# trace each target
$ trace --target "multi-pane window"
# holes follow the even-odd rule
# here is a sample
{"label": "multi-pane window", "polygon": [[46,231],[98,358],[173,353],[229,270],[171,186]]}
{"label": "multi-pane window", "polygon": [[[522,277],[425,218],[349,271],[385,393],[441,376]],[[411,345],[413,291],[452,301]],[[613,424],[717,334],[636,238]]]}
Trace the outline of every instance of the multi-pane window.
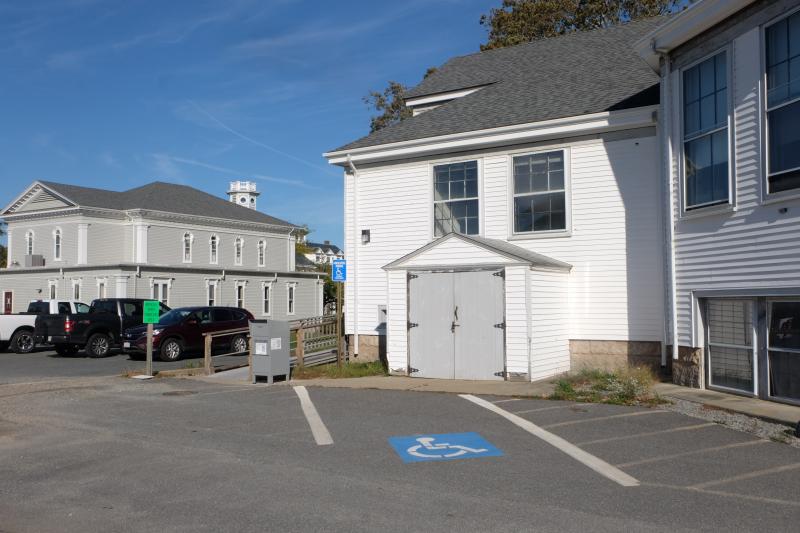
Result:
{"label": "multi-pane window", "polygon": [[189,232],[183,234],[183,263],[190,263],[192,260],[192,243],[193,237]]}
{"label": "multi-pane window", "polygon": [[243,249],[243,240],[241,237],[237,237],[234,244],[235,254],[235,265],[242,265]]}
{"label": "multi-pane window", "polygon": [[729,202],[729,164],[727,74],[726,52],[722,52],[684,71],[683,76],[683,128],[685,172],[685,208],[689,209]]}
{"label": "multi-pane window", "polygon": [[434,232],[437,237],[453,232],[472,235],[479,234],[479,212],[478,173],[477,160],[457,163],[434,166]]}
{"label": "multi-pane window", "polygon": [[766,63],[768,163],[768,192],[773,193],[800,188],[800,130],[797,126],[800,122],[800,13],[796,13],[776,23],[766,29]]}
{"label": "multi-pane window", "polygon": [[713,386],[753,393],[754,389],[753,356],[753,300],[717,299],[709,299],[706,305],[708,363],[709,384]]}
{"label": "multi-pane window", "polygon": [[514,233],[549,231],[562,231],[566,229],[565,155],[563,150],[513,157],[514,199]]}
{"label": "multi-pane window", "polygon": [[62,233],[60,229],[56,229],[53,234],[54,240],[54,260],[60,261],[62,257],[61,258],[62,252]]}
{"label": "multi-pane window", "polygon": [[216,302],[216,282],[208,281],[207,284],[207,306],[214,306]]}
{"label": "multi-pane window", "polygon": [[295,284],[289,284],[287,288],[288,304],[287,309],[287,313],[292,316],[295,312],[295,294],[296,288]]}
{"label": "multi-pane window", "polygon": [[209,242],[210,262],[212,264],[218,264],[218,246],[219,244],[217,235],[212,235]]}
{"label": "multi-pane window", "polygon": [[786,399],[796,402],[800,401],[800,382],[797,378],[800,374],[800,301],[770,301],[769,306],[768,356],[769,372],[769,388],[770,396]]}
{"label": "multi-pane window", "polygon": [[236,307],[240,308],[244,308],[245,288],[244,284],[236,284]]}
{"label": "multi-pane window", "polygon": [[34,249],[34,232],[29,230],[26,234],[25,238],[26,240],[26,255],[33,255]]}
{"label": "multi-pane window", "polygon": [[270,307],[271,293],[271,285],[267,284],[264,284],[262,290],[263,291],[262,298],[262,314],[269,315],[271,311]]}
{"label": "multi-pane window", "polygon": [[265,267],[266,251],[266,245],[263,240],[258,242],[258,267]]}
{"label": "multi-pane window", "polygon": [[168,304],[169,290],[169,282],[157,280],[153,282],[152,295],[152,299],[156,300],[165,304]]}

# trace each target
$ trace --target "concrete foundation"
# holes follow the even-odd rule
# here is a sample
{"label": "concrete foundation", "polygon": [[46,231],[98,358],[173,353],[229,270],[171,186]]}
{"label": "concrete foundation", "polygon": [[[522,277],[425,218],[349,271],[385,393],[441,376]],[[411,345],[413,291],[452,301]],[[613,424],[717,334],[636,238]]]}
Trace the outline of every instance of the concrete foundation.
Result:
{"label": "concrete foundation", "polygon": [[351,361],[358,362],[365,362],[382,361],[386,363],[386,335],[359,335],[359,352],[357,357],[354,352],[354,335],[346,335],[348,354]]}
{"label": "concrete foundation", "polygon": [[579,370],[583,368],[591,368],[605,370],[614,370],[631,366],[648,366],[655,372],[659,372],[661,365],[661,343],[656,341],[628,341],[570,340],[571,364],[571,370]]}
{"label": "concrete foundation", "polygon": [[[703,354],[703,349],[699,348],[684,346],[679,346],[678,360],[671,360],[672,366],[672,380],[674,384],[695,388],[701,388],[701,382]],[[670,348],[669,353],[672,353]]]}

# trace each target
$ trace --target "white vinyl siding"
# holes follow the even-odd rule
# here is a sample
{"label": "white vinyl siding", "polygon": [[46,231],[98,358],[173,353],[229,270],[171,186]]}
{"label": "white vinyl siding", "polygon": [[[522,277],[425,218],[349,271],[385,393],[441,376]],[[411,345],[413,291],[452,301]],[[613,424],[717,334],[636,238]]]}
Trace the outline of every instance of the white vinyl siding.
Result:
{"label": "white vinyl siding", "polygon": [[388,298],[386,323],[387,329],[387,361],[390,372],[403,373],[407,372],[408,360],[407,352],[408,348],[407,333],[408,312],[407,297],[407,272],[402,270],[386,271],[388,286]]}
{"label": "white vinyl siding", "polygon": [[[676,219],[675,236],[677,326],[680,346],[702,347],[704,343],[699,314],[699,305],[693,293],[700,290],[759,289],[800,286],[800,249],[797,245],[797,236],[800,231],[800,199],[785,199],[776,205],[767,197],[764,183],[765,169],[762,157],[766,148],[762,120],[764,109],[761,28],[756,27],[744,31],[732,41],[730,51],[733,150],[732,157],[734,170],[736,210],[713,216],[680,218],[680,206],[677,153],[671,167],[674,189],[673,208]],[[673,76],[673,85],[670,89],[673,131],[672,137],[677,146],[681,133],[677,127],[679,103],[677,76]],[[788,212],[780,213],[784,206]]]}
{"label": "white vinyl siding", "polygon": [[[603,138],[559,144],[523,147],[518,150],[501,149],[475,155],[481,162],[481,197],[484,237],[505,240],[529,250],[572,264],[574,268],[569,276],[568,326],[570,339],[662,341],[663,337],[664,302],[663,271],[664,262],[657,143],[654,130],[643,130],[640,136]],[[355,316],[354,289],[358,286],[358,329],[360,334],[375,335],[378,324],[376,308],[387,303],[387,277],[383,266],[429,243],[433,239],[431,208],[432,196],[420,191],[431,191],[431,166],[438,165],[439,160],[360,165],[357,179],[349,175],[345,176],[345,243],[351,278],[345,287],[346,307],[346,332],[353,333]],[[570,153],[569,163],[572,228],[570,234],[560,233],[547,239],[513,235],[511,158],[516,155],[563,149]],[[453,249],[435,261],[451,265],[458,261],[489,264],[495,260],[473,249],[456,250],[459,242],[453,241]],[[357,239],[361,229],[371,229],[371,243],[363,245]],[[358,225],[354,224],[354,187],[358,187]],[[355,257],[354,246],[358,246],[358,262]]]}
{"label": "white vinyl siding", "polygon": [[528,344],[529,332],[528,317],[527,278],[529,267],[525,266],[506,266],[505,271],[505,351],[506,371],[510,376],[517,375],[528,375],[529,357],[529,348]]}
{"label": "white vinyl siding", "polygon": [[541,270],[532,270],[530,274],[530,294],[529,298],[531,333],[531,380],[543,379],[570,370],[569,324],[570,320],[569,303],[569,275],[564,272]]}

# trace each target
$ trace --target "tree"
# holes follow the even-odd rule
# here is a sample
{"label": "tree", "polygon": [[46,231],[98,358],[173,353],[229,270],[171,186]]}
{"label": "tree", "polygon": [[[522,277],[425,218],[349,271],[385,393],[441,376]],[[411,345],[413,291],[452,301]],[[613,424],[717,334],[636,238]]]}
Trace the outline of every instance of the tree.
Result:
{"label": "tree", "polygon": [[396,81],[389,81],[388,86],[382,92],[376,91],[370,91],[369,95],[364,98],[364,102],[369,106],[373,108],[380,113],[370,119],[370,133],[374,132],[412,116],[412,111],[404,104],[404,95],[408,88]]}
{"label": "tree", "polygon": [[481,17],[480,24],[486,27],[489,33],[487,43],[481,45],[481,51],[505,47],[572,32],[601,28],[627,21],[669,13],[683,2],[679,0],[502,0],[501,7],[492,9]]}
{"label": "tree", "polygon": [[[382,92],[378,91],[371,91],[363,100],[370,108],[374,108],[379,114],[371,118],[370,125],[370,133],[374,132],[413,116],[412,110],[405,105],[405,94],[409,88],[396,81],[389,81],[387,86]],[[423,77],[425,79],[438,70],[436,67],[429,67]]]}

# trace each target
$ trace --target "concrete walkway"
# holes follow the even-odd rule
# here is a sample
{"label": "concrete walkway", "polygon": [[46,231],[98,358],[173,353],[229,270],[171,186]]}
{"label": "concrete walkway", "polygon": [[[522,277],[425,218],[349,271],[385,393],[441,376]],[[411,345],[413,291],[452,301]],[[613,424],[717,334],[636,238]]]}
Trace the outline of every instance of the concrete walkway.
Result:
{"label": "concrete walkway", "polygon": [[703,389],[695,389],[667,383],[655,384],[654,391],[662,397],[683,400],[698,403],[715,408],[736,412],[774,422],[795,426],[800,420],[800,407],[794,406],[731,394]]}
{"label": "concrete walkway", "polygon": [[395,376],[386,377],[382,376],[355,378],[295,380],[291,382],[312,387],[394,390],[436,392],[504,396],[544,397],[552,393],[554,389],[553,384],[546,382],[532,382],[482,381],[416,378]]}

